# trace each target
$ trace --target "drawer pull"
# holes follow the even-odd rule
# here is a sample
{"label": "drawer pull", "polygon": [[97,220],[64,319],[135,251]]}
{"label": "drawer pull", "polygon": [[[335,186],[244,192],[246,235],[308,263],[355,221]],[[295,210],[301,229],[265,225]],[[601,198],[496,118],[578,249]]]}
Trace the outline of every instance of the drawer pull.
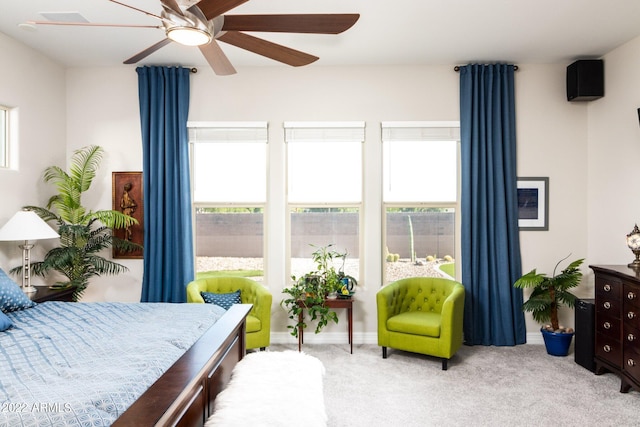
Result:
{"label": "drawer pull", "polygon": [[635,312],[631,311],[627,314],[628,319],[634,319],[636,316]]}
{"label": "drawer pull", "polygon": [[611,347],[608,345],[604,345],[603,350],[608,353],[611,351]]}
{"label": "drawer pull", "polygon": [[604,329],[608,329],[607,330],[611,328],[611,324],[607,321],[605,321],[603,325]]}
{"label": "drawer pull", "polygon": [[603,305],[605,309],[610,309],[611,307],[611,306],[610,302],[606,301]]}
{"label": "drawer pull", "polygon": [[633,333],[629,333],[627,337],[627,340],[631,342],[635,341],[636,338],[634,334]]}
{"label": "drawer pull", "polygon": [[635,366],[635,361],[632,359],[628,359],[627,361],[627,365],[631,367]]}
{"label": "drawer pull", "polygon": [[605,284],[603,287],[604,291],[609,292],[611,290],[611,286],[609,284]]}
{"label": "drawer pull", "polygon": [[633,300],[637,297],[636,296],[635,292],[631,291],[629,293],[628,291],[627,297],[629,300]]}

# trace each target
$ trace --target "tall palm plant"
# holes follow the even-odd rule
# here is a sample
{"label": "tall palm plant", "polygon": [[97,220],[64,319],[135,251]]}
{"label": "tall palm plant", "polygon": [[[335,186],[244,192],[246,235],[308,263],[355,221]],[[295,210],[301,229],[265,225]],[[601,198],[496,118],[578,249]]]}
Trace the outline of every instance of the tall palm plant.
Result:
{"label": "tall palm plant", "polygon": [[[74,151],[68,173],[58,166],[49,166],[44,173],[44,181],[55,185],[59,193],[50,198],[45,208],[27,205],[25,209],[35,211],[44,221],[57,223],[61,246],[50,250],[42,261],[31,263],[32,272],[37,275],[44,276],[53,269],[66,277],[68,281],[55,283],[57,287],[74,288],[74,300],[78,300],[89,284],[89,279],[95,276],[108,275],[115,275],[128,271],[127,267],[100,256],[101,251],[114,247],[125,252],[139,249],[140,245],[112,235],[112,229],[120,229],[137,223],[136,219],[115,210],[89,210],[82,205],[82,196],[91,186],[103,156],[103,149],[98,146],[88,146]],[[19,266],[10,271],[20,273],[23,266]]]}
{"label": "tall palm plant", "polygon": [[558,309],[564,304],[571,308],[574,307],[576,296],[569,291],[580,284],[582,274],[579,268],[585,259],[579,259],[572,262],[563,270],[558,274],[556,274],[557,269],[561,262],[569,258],[567,256],[556,264],[551,277],[543,273],[537,273],[536,269],[533,270],[519,278],[513,285],[518,288],[533,288],[532,292],[528,300],[523,304],[522,309],[532,313],[534,320],[540,323],[550,322],[553,330],[559,330],[559,322]]}

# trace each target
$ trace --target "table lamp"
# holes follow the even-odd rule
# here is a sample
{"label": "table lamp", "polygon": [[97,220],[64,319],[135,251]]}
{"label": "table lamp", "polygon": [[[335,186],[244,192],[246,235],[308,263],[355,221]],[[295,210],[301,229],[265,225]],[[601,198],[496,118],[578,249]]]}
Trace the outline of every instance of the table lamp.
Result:
{"label": "table lamp", "polygon": [[59,234],[53,229],[33,211],[23,210],[16,213],[0,230],[0,241],[20,241],[24,240],[24,244],[18,246],[23,250],[22,288],[24,293],[31,293],[36,292],[36,288],[31,286],[30,263],[30,251],[35,245],[29,241],[47,239],[58,238]]}

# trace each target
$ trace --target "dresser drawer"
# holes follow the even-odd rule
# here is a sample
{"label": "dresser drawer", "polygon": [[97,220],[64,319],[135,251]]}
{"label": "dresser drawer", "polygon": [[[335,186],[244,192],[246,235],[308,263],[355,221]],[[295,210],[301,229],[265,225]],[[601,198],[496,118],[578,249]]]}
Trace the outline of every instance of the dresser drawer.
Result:
{"label": "dresser drawer", "polygon": [[634,350],[635,352],[640,353],[640,329],[636,327],[628,322],[625,322],[623,329],[623,336],[622,338],[624,342],[625,347],[628,347]]}
{"label": "dresser drawer", "polygon": [[640,308],[629,304],[625,304],[622,316],[622,321],[636,327],[640,324]]}
{"label": "dresser drawer", "polygon": [[600,297],[609,299],[620,300],[622,292],[622,282],[620,279],[607,275],[603,274],[596,277],[595,289],[598,300]]}
{"label": "dresser drawer", "polygon": [[608,298],[604,297],[597,300],[596,311],[598,314],[607,315],[619,319],[623,303],[620,299],[616,299]]}
{"label": "dresser drawer", "polygon": [[596,356],[607,361],[617,367],[621,367],[622,357],[622,344],[618,341],[614,339],[609,335],[607,335],[600,333],[596,333],[596,345],[595,352]]}
{"label": "dresser drawer", "polygon": [[623,287],[623,298],[625,307],[636,307],[636,312],[640,312],[640,287],[625,283]]}
{"label": "dresser drawer", "polygon": [[634,351],[634,349],[625,347],[624,351],[623,364],[623,370],[632,378],[636,381],[640,383],[640,352]]}
{"label": "dresser drawer", "polygon": [[597,312],[596,315],[596,332],[604,334],[610,336],[614,339],[619,340],[621,335],[621,326],[622,322],[616,317],[601,313]]}

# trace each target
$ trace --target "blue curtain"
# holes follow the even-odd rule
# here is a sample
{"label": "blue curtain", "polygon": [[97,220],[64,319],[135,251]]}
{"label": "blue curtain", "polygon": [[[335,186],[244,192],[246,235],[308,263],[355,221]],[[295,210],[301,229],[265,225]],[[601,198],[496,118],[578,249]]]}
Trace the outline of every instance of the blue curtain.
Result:
{"label": "blue curtain", "polygon": [[467,345],[512,345],[526,343],[526,329],[522,305],[523,301],[522,290],[513,288],[513,283],[521,276],[521,263],[519,243],[517,193],[515,112],[514,99],[514,66],[505,64],[487,65],[472,64],[460,68],[461,138],[461,211],[462,225],[461,229],[462,281],[466,289],[464,320],[464,338]]}
{"label": "blue curtain", "polygon": [[186,302],[186,284],[194,278],[194,263],[190,190],[190,181],[187,124],[189,101],[189,69],[172,67],[137,67],[143,151],[144,214],[144,271],[141,302]]}

